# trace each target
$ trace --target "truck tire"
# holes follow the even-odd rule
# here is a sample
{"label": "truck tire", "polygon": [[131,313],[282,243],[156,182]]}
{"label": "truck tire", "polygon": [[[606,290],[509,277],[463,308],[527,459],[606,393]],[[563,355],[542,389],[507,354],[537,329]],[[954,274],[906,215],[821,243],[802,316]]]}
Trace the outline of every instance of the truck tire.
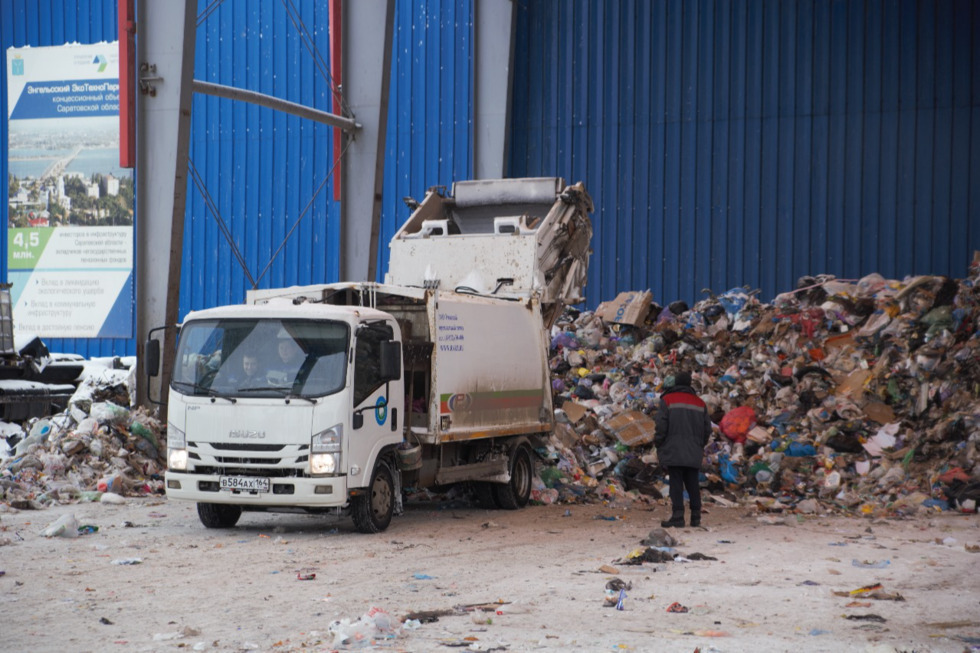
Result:
{"label": "truck tire", "polygon": [[221,529],[234,527],[237,523],[242,513],[241,507],[233,505],[205,503],[198,503],[197,508],[199,519],[205,527],[212,529]]}
{"label": "truck tire", "polygon": [[530,497],[533,473],[533,467],[529,450],[527,446],[522,444],[518,446],[512,451],[510,461],[510,482],[503,484],[493,484],[494,497],[498,506],[504,509],[512,510],[522,508],[527,504]]}
{"label": "truck tire", "polygon": [[395,501],[392,476],[387,464],[379,461],[375,466],[369,486],[364,493],[354,496],[351,503],[351,515],[355,526],[358,531],[364,533],[378,533],[383,531],[389,526],[393,513]]}
{"label": "truck tire", "polygon": [[493,488],[495,484],[483,481],[476,481],[472,483],[472,489],[475,500],[479,508],[490,510],[499,508],[495,496]]}

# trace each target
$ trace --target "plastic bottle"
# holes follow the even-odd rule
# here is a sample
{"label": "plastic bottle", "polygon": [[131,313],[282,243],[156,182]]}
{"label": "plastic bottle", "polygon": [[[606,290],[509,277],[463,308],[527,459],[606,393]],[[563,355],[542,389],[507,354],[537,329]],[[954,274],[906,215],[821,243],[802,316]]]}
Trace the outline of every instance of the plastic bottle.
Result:
{"label": "plastic bottle", "polygon": [[42,419],[35,423],[30,430],[28,436],[16,444],[14,451],[15,456],[20,456],[26,453],[31,446],[38,444],[42,444],[48,437],[52,430],[52,426],[50,420]]}
{"label": "plastic bottle", "polygon": [[773,471],[778,471],[783,458],[783,454],[778,452],[777,452],[770,455],[768,459],[769,468]]}
{"label": "plastic bottle", "polygon": [[43,442],[49,435],[52,429],[52,425],[49,419],[41,419],[33,425],[30,431],[30,437],[34,437],[39,438],[38,442]]}

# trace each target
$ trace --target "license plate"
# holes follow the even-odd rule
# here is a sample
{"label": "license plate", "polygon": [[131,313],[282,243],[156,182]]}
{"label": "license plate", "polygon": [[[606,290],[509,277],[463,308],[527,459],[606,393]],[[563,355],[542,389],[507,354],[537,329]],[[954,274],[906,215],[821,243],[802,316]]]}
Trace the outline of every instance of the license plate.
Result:
{"label": "license plate", "polygon": [[221,490],[234,490],[258,492],[270,492],[270,478],[227,476],[222,476],[219,480],[219,486]]}

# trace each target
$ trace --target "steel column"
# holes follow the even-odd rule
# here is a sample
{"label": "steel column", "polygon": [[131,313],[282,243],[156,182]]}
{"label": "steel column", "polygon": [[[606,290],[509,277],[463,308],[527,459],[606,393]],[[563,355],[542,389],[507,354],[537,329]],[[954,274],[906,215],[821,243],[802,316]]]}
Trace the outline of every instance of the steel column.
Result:
{"label": "steel column", "polygon": [[360,0],[344,4],[342,15],[342,90],[346,105],[361,128],[354,134],[346,133],[341,171],[341,243],[340,278],[347,281],[376,280],[386,131],[394,15],[394,0]]}
{"label": "steel column", "polygon": [[[187,166],[191,113],[197,1],[167,2],[137,0],[137,80],[138,84],[136,194],[136,264],[137,346],[146,341],[150,328],[177,323],[187,177]],[[175,333],[167,329],[162,350],[162,373],[147,384],[143,357],[138,357],[137,405],[145,405],[148,394],[165,402],[173,361]]]}
{"label": "steel column", "polygon": [[474,3],[475,54],[473,64],[474,103],[473,108],[473,151],[475,176],[479,179],[503,178],[507,175],[506,163],[509,153],[510,114],[515,34],[515,5],[513,0],[479,0]]}

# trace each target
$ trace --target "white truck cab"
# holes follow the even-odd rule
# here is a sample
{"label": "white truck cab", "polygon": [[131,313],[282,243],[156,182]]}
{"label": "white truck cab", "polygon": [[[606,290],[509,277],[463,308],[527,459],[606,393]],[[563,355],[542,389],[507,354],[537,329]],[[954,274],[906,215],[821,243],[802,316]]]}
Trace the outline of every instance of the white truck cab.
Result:
{"label": "white truck cab", "polygon": [[[402,442],[398,413],[401,403],[389,406],[389,398],[403,396],[399,327],[390,316],[371,308],[301,305],[278,301],[259,306],[227,306],[189,314],[181,329],[171,385],[171,401],[168,416],[168,496],[199,502],[201,519],[207,526],[222,527],[236,522],[241,510],[285,506],[318,508],[346,506],[350,491],[370,484],[371,465],[382,449]],[[383,477],[379,483],[388,503],[367,517],[381,530],[390,519],[394,500],[392,479]]]}

